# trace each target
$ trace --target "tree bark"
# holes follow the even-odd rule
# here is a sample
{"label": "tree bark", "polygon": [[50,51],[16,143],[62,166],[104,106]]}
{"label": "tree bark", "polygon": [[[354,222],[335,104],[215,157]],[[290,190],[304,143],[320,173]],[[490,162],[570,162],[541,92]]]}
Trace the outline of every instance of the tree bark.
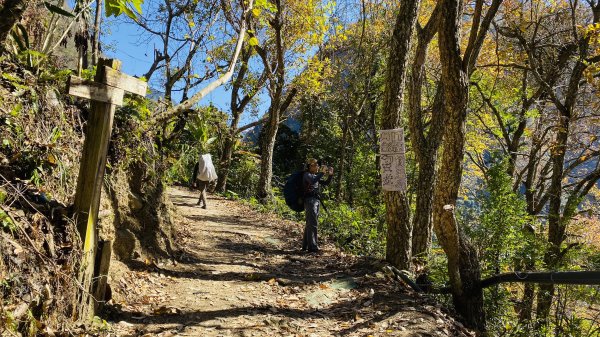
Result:
{"label": "tree bark", "polygon": [[[252,54],[251,50],[245,48],[242,53],[241,62],[241,66],[234,81],[232,89],[230,105],[232,118],[231,122],[225,142],[223,152],[220,159],[220,173],[216,187],[216,191],[223,192],[226,190],[226,186],[230,170],[233,151],[235,147],[238,134],[239,133],[238,124],[247,105],[252,99],[264,84],[267,75],[264,71],[254,88],[239,101],[239,93],[242,88],[242,85],[248,71],[248,62]],[[250,22],[248,22],[248,26],[251,27]]]}
{"label": "tree bark", "polygon": [[412,255],[414,260],[424,262],[426,261],[430,251],[432,235],[432,217],[433,193],[437,178],[435,168],[438,154],[434,153],[430,156],[426,156],[428,160],[419,161],[419,167],[416,190],[416,206],[413,220],[412,231]]}
{"label": "tree bark", "polygon": [[[576,187],[570,191],[565,205],[563,207],[563,199],[566,159],[567,155],[569,138],[572,120],[576,119],[575,110],[584,72],[588,66],[586,60],[590,52],[590,36],[580,36],[577,40],[579,54],[569,78],[567,89],[561,88],[560,94],[552,93],[554,104],[559,114],[556,129],[556,136],[551,151],[552,175],[549,191],[548,228],[548,241],[549,245],[544,256],[544,264],[548,270],[554,270],[560,266],[566,249],[561,248],[562,243],[566,240],[566,228],[573,216],[580,199],[590,190],[581,190],[581,188],[589,183],[591,188],[599,178],[596,170],[583,177]],[[536,317],[538,330],[547,325],[555,289],[554,284],[540,286],[538,294]],[[600,21],[600,3],[595,3],[592,7],[594,25]],[[538,61],[533,59],[534,66],[539,65]],[[561,102],[557,97],[565,97]]]}
{"label": "tree bark", "polygon": [[[384,102],[384,106],[381,129],[393,129],[401,127],[401,115],[403,107],[403,99],[406,76],[407,63],[413,31],[415,27],[418,9],[420,4],[420,0],[410,0],[401,2],[394,29],[391,44],[391,48],[388,65]],[[399,269],[410,269],[411,262],[412,230],[412,225],[410,221],[410,210],[407,196],[405,191],[384,191],[384,198],[386,209],[387,236],[386,251],[386,260]]]}
{"label": "tree bark", "polygon": [[273,151],[279,124],[283,115],[291,103],[297,92],[297,88],[291,88],[284,99],[283,95],[286,84],[285,71],[285,45],[283,39],[283,6],[281,0],[275,0],[277,11],[274,18],[270,21],[270,25],[273,30],[274,39],[274,59],[270,61],[267,54],[267,50],[256,46],[257,52],[261,58],[268,74],[269,82],[269,93],[271,100],[268,115],[268,120],[265,126],[261,155],[261,171],[256,194],[258,199],[264,203],[268,202],[272,196],[272,185],[271,187],[272,175]]}
{"label": "tree bark", "polygon": [[428,22],[424,28],[418,28],[418,39],[408,87],[409,101],[408,113],[411,142],[418,165],[418,171],[416,191],[416,207],[413,219],[412,238],[412,255],[415,262],[419,261],[424,263],[428,256],[431,244],[432,230],[432,213],[433,191],[436,181],[436,172],[437,154],[442,135],[443,125],[443,88],[440,82],[431,108],[432,114],[429,127],[429,132],[426,134],[423,112],[421,107],[422,95],[422,88],[425,76],[425,63],[428,46],[437,31],[439,16],[439,6],[436,6]]}
{"label": "tree bark", "polygon": [[22,0],[6,0],[3,7],[0,11],[0,53],[4,54],[4,45],[9,34],[14,25],[19,22],[23,14],[27,8],[30,1]]}
{"label": "tree bark", "polygon": [[[242,24],[240,26],[238,37],[233,55],[229,64],[227,71],[217,79],[210,83],[205,87],[194,94],[193,96],[177,105],[169,108],[165,111],[154,116],[147,124],[146,129],[150,128],[167,120],[191,108],[212,91],[229,80],[233,74],[237,60],[241,51],[247,28],[246,21],[253,8],[253,0],[250,0],[246,5],[242,14],[241,19]],[[165,60],[167,73],[166,78],[172,78],[169,74],[169,68],[170,60],[167,54],[162,54],[162,58]],[[167,84],[165,91],[165,96],[167,100],[170,100],[170,92]]]}
{"label": "tree bark", "polygon": [[[552,169],[552,177],[549,192],[550,198],[549,202],[548,221],[548,240],[549,246],[544,256],[544,264],[548,270],[555,270],[558,266],[562,258],[560,252],[562,243],[566,238],[566,224],[570,219],[563,219],[561,207],[562,202],[563,182],[564,162],[567,150],[567,145],[570,126],[570,120],[572,112],[567,106],[565,110],[561,111],[557,128],[558,129],[554,145],[551,153]],[[554,295],[555,286],[552,284],[540,285],[538,293],[536,314],[537,320],[536,324],[538,330],[547,325],[550,311]]]}
{"label": "tree bark", "polygon": [[269,113],[270,118],[268,123],[265,127],[264,132],[261,155],[261,172],[258,185],[257,198],[262,202],[268,202],[272,196],[272,190],[271,186],[272,176],[273,152],[280,119],[278,103],[274,105],[272,104]]}
{"label": "tree bark", "polygon": [[229,134],[225,141],[223,152],[220,159],[221,164],[220,169],[219,175],[216,187],[216,191],[220,192],[224,192],[226,190],[228,177],[229,175],[235,142],[235,136],[230,134]]}
{"label": "tree bark", "polygon": [[337,174],[336,181],[337,179],[337,184],[335,192],[335,199],[340,200],[342,192],[342,189],[346,167],[346,159],[347,155],[346,151],[348,140],[348,135],[350,131],[350,123],[351,117],[347,111],[344,118],[342,136],[339,153],[340,154],[338,162],[337,170]]}
{"label": "tree bark", "polygon": [[[462,2],[457,0],[442,0],[440,6],[442,15],[438,32],[439,38],[439,50],[442,69],[442,84],[444,88],[444,96],[446,116],[444,123],[445,131],[443,139],[444,143],[438,180],[434,192],[433,222],[437,237],[448,258],[448,270],[455,308],[465,319],[469,326],[482,332],[486,330],[482,290],[478,285],[480,278],[479,260],[475,250],[462,232],[454,213],[462,174],[465,140],[465,128],[469,88],[468,62],[461,60],[459,40],[459,22],[462,12]],[[464,59],[468,61],[471,55],[466,54]]]}
{"label": "tree bark", "polygon": [[98,63],[99,51],[100,27],[101,21],[102,4],[103,0],[96,0],[96,10],[94,24],[93,32],[92,51],[92,66],[94,66]]}

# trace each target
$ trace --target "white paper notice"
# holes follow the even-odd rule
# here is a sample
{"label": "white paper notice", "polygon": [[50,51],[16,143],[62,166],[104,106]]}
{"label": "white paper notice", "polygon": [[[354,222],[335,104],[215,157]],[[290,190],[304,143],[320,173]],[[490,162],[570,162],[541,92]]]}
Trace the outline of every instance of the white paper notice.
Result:
{"label": "white paper notice", "polygon": [[406,191],[407,186],[405,156],[405,149],[403,129],[399,128],[400,129],[380,130],[380,145],[381,167],[382,188],[386,191]]}

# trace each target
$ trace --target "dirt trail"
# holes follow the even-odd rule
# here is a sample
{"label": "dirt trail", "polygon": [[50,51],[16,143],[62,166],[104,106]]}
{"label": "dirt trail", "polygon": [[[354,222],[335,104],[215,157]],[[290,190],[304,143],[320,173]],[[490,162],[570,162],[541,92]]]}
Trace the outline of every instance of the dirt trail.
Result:
{"label": "dirt trail", "polygon": [[328,244],[321,244],[325,251],[320,255],[306,255],[299,252],[302,225],[257,212],[237,202],[210,196],[206,210],[196,206],[197,194],[183,188],[173,188],[169,191],[178,213],[178,238],[185,252],[178,263],[125,265],[115,260],[111,266],[112,303],[109,307],[109,321],[111,334],[119,336],[379,336],[467,336],[471,334],[431,300],[409,291],[402,285],[381,273],[382,264],[374,260],[347,256]]}

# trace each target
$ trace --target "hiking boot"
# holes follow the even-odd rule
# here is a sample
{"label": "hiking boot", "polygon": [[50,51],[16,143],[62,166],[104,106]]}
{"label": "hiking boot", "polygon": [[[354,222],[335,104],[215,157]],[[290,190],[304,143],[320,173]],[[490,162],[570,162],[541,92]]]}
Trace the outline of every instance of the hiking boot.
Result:
{"label": "hiking boot", "polygon": [[207,209],[207,207],[208,206],[204,205],[200,208],[205,209]]}

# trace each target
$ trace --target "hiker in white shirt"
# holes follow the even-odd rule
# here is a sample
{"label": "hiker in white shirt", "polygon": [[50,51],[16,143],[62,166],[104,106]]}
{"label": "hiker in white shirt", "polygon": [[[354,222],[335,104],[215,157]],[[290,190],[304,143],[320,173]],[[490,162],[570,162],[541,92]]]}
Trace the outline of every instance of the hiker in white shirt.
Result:
{"label": "hiker in white shirt", "polygon": [[207,208],[206,197],[206,190],[211,181],[215,181],[218,177],[211,158],[210,153],[201,155],[194,171],[194,186],[200,190],[200,195],[198,200],[197,205],[203,205],[201,206],[204,210]]}

